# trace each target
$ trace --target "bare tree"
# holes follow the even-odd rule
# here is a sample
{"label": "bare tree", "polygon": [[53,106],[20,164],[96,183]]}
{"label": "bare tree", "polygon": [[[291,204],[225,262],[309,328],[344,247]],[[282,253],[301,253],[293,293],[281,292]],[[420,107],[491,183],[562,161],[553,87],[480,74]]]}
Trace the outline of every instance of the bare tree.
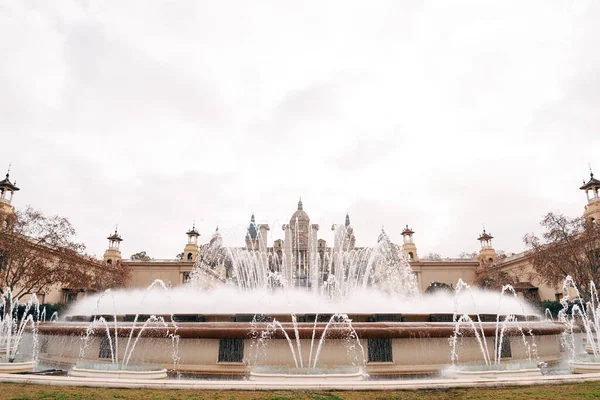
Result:
{"label": "bare tree", "polygon": [[133,260],[137,260],[148,261],[152,259],[147,255],[146,251],[140,251],[142,252],[135,253],[131,255],[130,259]]}
{"label": "bare tree", "polygon": [[524,242],[529,248],[528,252],[537,275],[541,281],[550,286],[560,286],[567,275],[571,276],[582,294],[586,296],[590,295],[590,281],[600,284],[600,225],[582,217],[574,218],[567,217],[562,214],[547,213],[539,224],[546,229],[539,239],[535,234],[527,234],[524,238]]}
{"label": "bare tree", "polygon": [[462,251],[458,256],[458,258],[463,259],[474,259],[478,258],[479,254],[478,252],[470,252]]}
{"label": "bare tree", "polygon": [[495,261],[491,261],[480,258],[480,264],[475,270],[475,284],[481,288],[493,290],[500,290],[506,284],[514,285],[520,280],[516,276],[507,271],[503,270]]}
{"label": "bare tree", "polygon": [[25,295],[45,291],[57,284],[76,291],[91,290],[101,290],[107,287],[123,284],[128,277],[128,270],[120,265],[106,265],[84,253],[85,245],[74,241],[76,231],[66,218],[58,216],[45,216],[39,211],[29,207],[24,210],[0,215],[0,220],[7,222],[0,231],[0,292],[10,289],[14,297],[19,298]]}
{"label": "bare tree", "polygon": [[429,260],[433,260],[438,261],[442,259],[441,255],[439,253],[435,253],[431,252],[427,254],[422,258]]}

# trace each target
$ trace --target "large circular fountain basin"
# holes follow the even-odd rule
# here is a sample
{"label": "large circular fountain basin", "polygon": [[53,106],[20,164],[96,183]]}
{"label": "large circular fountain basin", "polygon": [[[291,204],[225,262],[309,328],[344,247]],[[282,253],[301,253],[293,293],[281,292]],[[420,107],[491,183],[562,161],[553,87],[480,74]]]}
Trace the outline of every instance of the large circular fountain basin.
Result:
{"label": "large circular fountain basin", "polygon": [[36,361],[25,361],[21,362],[0,362],[0,373],[11,373],[30,372],[34,370],[36,366]]}
{"label": "large circular fountain basin", "polygon": [[331,368],[296,368],[274,367],[254,367],[250,372],[249,379],[253,381],[275,381],[298,382],[312,382],[317,383],[327,381],[362,381],[364,378],[364,374],[361,368],[357,367],[338,367]]}
{"label": "large circular fountain basin", "polygon": [[574,360],[569,363],[571,371],[575,374],[600,373],[600,357],[594,356],[588,356],[587,359],[579,360]]}
{"label": "large circular fountain basin", "polygon": [[69,376],[91,378],[116,379],[150,380],[165,379],[167,378],[167,369],[154,369],[150,370],[136,369],[124,369],[108,368],[104,365],[97,368],[87,368],[73,367]]}
{"label": "large circular fountain basin", "polygon": [[530,365],[521,365],[501,364],[497,366],[488,366],[484,365],[480,366],[473,366],[458,368],[452,368],[447,371],[447,375],[454,378],[469,379],[475,378],[494,379],[499,379],[511,377],[536,377],[542,375],[541,369]]}

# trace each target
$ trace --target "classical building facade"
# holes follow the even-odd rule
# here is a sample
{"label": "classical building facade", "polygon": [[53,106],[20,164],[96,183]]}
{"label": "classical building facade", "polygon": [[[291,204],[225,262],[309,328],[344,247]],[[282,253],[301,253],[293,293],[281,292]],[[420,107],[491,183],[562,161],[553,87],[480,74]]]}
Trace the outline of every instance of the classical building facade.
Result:
{"label": "classical building facade", "polygon": [[[10,168],[5,177],[0,183],[0,283],[5,294],[8,288],[13,297],[22,301],[27,301],[35,296],[40,303],[61,303],[73,301],[87,292],[99,291],[123,282],[127,279],[128,270],[116,265],[109,267],[95,258],[80,253],[80,247],[69,240],[69,223],[54,217],[47,218],[33,210],[27,210],[22,213],[17,213],[13,204],[14,193],[20,190],[16,183],[10,181]],[[115,260],[120,259],[119,244],[121,240],[116,233],[111,238],[108,254],[112,254]]]}
{"label": "classical building facade", "polygon": [[[268,242],[269,225],[256,223],[255,215],[251,216],[245,237],[245,246],[237,248],[223,248],[221,236],[217,228],[209,241],[203,244],[199,243],[200,234],[194,225],[186,232],[187,240],[183,245],[183,251],[177,259],[152,259],[145,257],[135,260],[122,258],[121,247],[123,239],[116,230],[107,237],[108,245],[103,257],[105,264],[120,263],[130,269],[131,276],[127,286],[143,289],[159,279],[169,286],[178,286],[189,281],[193,272],[199,274],[205,287],[224,284],[232,275],[225,255],[233,252],[251,254],[265,260],[265,273],[277,271],[294,285],[310,287],[319,279],[325,279],[327,275],[323,268],[328,254],[344,251],[362,251],[356,244],[356,237],[348,214],[343,225],[331,227],[335,232],[332,244],[319,237],[319,225],[312,224],[301,199],[288,222],[282,226],[283,238]],[[556,300],[561,296],[562,288],[546,286],[536,277],[527,253],[499,256],[493,246],[493,236],[485,230],[476,238],[480,243],[479,252],[465,258],[444,258],[430,259],[419,256],[414,230],[407,225],[402,232],[401,248],[418,282],[419,289],[424,293],[432,285],[454,286],[459,279],[471,285],[476,283],[476,270],[485,264],[491,264],[511,274],[518,281],[515,286],[518,293],[524,297],[535,300]],[[585,191],[587,199],[583,215],[594,222],[600,220],[600,182],[591,174],[590,180],[579,189]],[[0,209],[13,210],[12,202],[13,194],[20,189],[9,180],[8,174],[0,183]],[[61,295],[61,288],[57,288],[57,294],[46,294],[46,301],[51,302],[70,300]]]}
{"label": "classical building facade", "polygon": [[[334,225],[331,229],[342,233],[334,235],[333,243],[328,243],[318,236],[320,227],[316,224],[312,224],[301,200],[288,222],[282,226],[283,238],[268,243],[269,225],[256,223],[256,217],[252,214],[245,238],[245,247],[237,250],[262,253],[267,256],[269,267],[272,271],[279,271],[290,282],[297,286],[309,286],[316,274],[323,280],[324,273],[320,270],[328,254],[340,251],[360,251],[361,248],[355,246],[356,238],[348,214],[341,230]],[[476,270],[484,265],[492,265],[508,273],[517,280],[515,287],[518,295],[533,300],[558,300],[562,294],[562,287],[548,287],[535,274],[527,252],[507,256],[503,254],[498,255],[493,245],[493,236],[484,229],[477,238],[480,243],[479,252],[465,258],[446,258],[428,259],[419,256],[415,239],[415,231],[407,225],[402,232],[402,248],[406,258],[417,278],[419,289],[424,293],[430,286],[442,284],[454,287],[459,279],[473,286],[476,281]],[[132,286],[145,287],[157,279],[161,279],[173,285],[181,284],[187,280],[194,265],[203,252],[210,248],[216,237],[220,238],[217,230],[210,242],[204,245],[198,245],[198,233],[194,228],[187,232],[188,240],[184,250],[184,257],[179,260],[120,260],[133,268]],[[600,220],[600,183],[591,172],[590,180],[579,188],[586,192],[587,203],[584,208],[584,217],[594,221]],[[214,282],[224,282],[227,274],[224,269],[220,270],[204,268]],[[109,247],[105,255],[106,260],[112,258],[113,250],[120,242],[115,243],[115,234],[109,238]]]}

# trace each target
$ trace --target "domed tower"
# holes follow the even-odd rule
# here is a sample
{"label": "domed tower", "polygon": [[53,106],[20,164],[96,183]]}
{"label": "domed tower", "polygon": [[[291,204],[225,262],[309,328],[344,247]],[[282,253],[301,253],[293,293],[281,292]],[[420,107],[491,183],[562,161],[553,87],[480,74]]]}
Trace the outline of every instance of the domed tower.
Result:
{"label": "domed tower", "polygon": [[303,209],[303,204],[300,198],[298,203],[298,207],[296,212],[292,216],[289,223],[291,235],[291,245],[293,254],[296,259],[295,262],[296,267],[304,269],[308,266],[308,261],[309,243],[310,237],[309,233],[310,225],[310,219],[307,213]]}
{"label": "domed tower", "polygon": [[197,260],[199,253],[198,240],[200,233],[196,230],[194,221],[192,229],[185,233],[188,237],[188,241],[184,249],[184,255],[183,260],[189,262],[194,262]]}
{"label": "domed tower", "polygon": [[414,232],[407,224],[402,232],[403,240],[403,248],[407,258],[410,261],[418,261],[417,250],[416,246],[413,239]]}
{"label": "domed tower", "polygon": [[210,240],[210,244],[211,246],[215,246],[222,245],[223,240],[221,235],[219,231],[219,227],[217,226]]}
{"label": "domed tower", "polygon": [[108,249],[104,252],[104,262],[108,264],[114,264],[120,262],[122,258],[120,250],[120,244],[123,240],[118,232],[116,227],[114,233],[107,238],[109,241],[109,245]]}
{"label": "domed tower", "polygon": [[[10,174],[10,166],[4,179],[0,181],[0,218],[2,218],[2,215],[6,216],[10,215],[14,213],[14,207],[11,205],[14,192],[20,190],[16,185],[16,181],[14,184],[10,182],[9,176]],[[3,228],[5,221],[0,221],[2,224]]]}
{"label": "domed tower", "polygon": [[354,250],[355,246],[356,239],[354,233],[353,228],[350,222],[350,218],[348,212],[345,218],[344,231],[344,235],[342,247],[343,250],[347,251]]}
{"label": "domed tower", "polygon": [[317,232],[320,226],[316,224],[311,225],[309,215],[304,211],[302,201],[300,199],[296,210],[290,219],[289,223],[281,226],[285,233],[283,254],[286,279],[294,285],[308,287],[316,283],[311,281],[311,277],[316,279],[319,274],[315,271],[311,272],[316,265],[313,255],[317,254]]}
{"label": "domed tower", "polygon": [[246,237],[245,236],[246,244],[246,250],[258,250],[259,248],[258,230],[255,221],[255,217],[252,213],[250,223],[248,227]]}
{"label": "domed tower", "polygon": [[219,227],[217,226],[209,242],[210,255],[217,264],[215,268],[215,272],[224,280],[228,279],[227,278],[227,269],[223,261],[220,256],[221,254],[223,243],[223,239],[219,231]]}
{"label": "domed tower", "polygon": [[592,171],[590,169],[590,180],[586,183],[584,180],[584,185],[579,188],[585,191],[588,203],[585,207],[583,216],[588,220],[590,220],[593,222],[600,222],[600,196],[599,192],[600,188],[600,180],[596,179]]}
{"label": "domed tower", "polygon": [[497,261],[497,255],[495,250],[492,245],[492,241],[493,237],[492,235],[486,232],[485,227],[477,240],[479,240],[481,244],[481,249],[479,254],[479,258],[484,262],[493,262]]}

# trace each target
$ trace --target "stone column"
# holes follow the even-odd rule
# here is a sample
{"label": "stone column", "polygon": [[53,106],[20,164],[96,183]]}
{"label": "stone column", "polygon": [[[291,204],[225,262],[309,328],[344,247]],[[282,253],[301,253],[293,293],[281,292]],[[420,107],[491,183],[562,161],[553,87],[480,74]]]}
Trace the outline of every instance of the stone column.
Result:
{"label": "stone column", "polygon": [[318,236],[319,224],[312,224],[311,228],[311,232],[308,252],[309,260],[309,265],[310,277],[311,286],[313,291],[318,291],[319,286],[320,282],[320,278],[318,256]]}
{"label": "stone column", "polygon": [[258,239],[259,243],[259,251],[265,253],[266,253],[267,249],[268,232],[270,228],[268,224],[261,224],[258,226],[259,230],[259,235]]}
{"label": "stone column", "polygon": [[295,284],[294,279],[293,251],[292,242],[292,233],[289,224],[286,224],[281,227],[284,231],[283,255],[284,267],[284,275],[288,285],[292,286]]}

